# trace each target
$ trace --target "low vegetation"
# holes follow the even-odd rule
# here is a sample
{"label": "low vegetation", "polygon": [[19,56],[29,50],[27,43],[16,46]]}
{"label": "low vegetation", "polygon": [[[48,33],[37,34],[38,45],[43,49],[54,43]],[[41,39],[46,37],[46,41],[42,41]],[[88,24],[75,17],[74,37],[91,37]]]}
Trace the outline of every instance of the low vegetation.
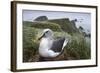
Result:
{"label": "low vegetation", "polygon": [[[65,36],[66,37],[70,40],[69,41],[67,45],[64,50],[64,53],[61,55],[63,56],[58,59],[55,60],[75,60],[86,59],[90,59],[91,57],[90,40],[87,42],[85,38],[82,34],[77,31],[79,30],[75,28],[70,22],[70,20],[68,23],[62,19],[62,20],[58,22],[58,19],[57,22],[54,20],[43,21],[33,22],[23,21],[23,62],[33,62],[37,61],[35,62],[39,61],[38,58],[39,58],[38,49],[40,40],[39,42],[38,38],[41,34],[43,29],[45,28],[49,28],[53,30],[54,32],[54,36],[57,37]],[[62,23],[66,23],[65,25]]]}

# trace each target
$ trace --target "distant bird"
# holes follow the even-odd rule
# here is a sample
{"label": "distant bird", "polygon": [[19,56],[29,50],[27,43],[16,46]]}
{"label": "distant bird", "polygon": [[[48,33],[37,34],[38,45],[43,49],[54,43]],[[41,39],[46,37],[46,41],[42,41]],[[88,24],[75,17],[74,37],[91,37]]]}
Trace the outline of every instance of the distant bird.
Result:
{"label": "distant bird", "polygon": [[47,58],[54,58],[58,56],[63,52],[64,48],[67,44],[68,43],[68,39],[64,38],[66,37],[62,37],[55,39],[54,40],[54,35],[52,30],[50,29],[44,29],[43,32],[42,36],[39,38],[40,42],[39,49],[40,61],[45,61],[49,59]]}

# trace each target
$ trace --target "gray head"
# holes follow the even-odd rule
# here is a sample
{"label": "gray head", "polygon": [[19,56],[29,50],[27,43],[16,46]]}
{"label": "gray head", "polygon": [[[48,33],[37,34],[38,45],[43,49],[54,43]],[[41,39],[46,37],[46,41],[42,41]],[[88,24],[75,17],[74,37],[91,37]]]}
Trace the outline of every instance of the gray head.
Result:
{"label": "gray head", "polygon": [[53,31],[50,29],[44,29],[43,32],[42,36],[38,39],[40,40],[42,38],[52,38],[53,36]]}

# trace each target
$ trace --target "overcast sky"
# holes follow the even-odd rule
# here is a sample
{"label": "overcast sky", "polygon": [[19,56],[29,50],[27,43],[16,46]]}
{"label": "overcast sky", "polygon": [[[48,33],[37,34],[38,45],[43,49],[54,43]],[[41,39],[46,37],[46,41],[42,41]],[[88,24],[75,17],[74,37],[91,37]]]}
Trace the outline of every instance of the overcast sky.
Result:
{"label": "overcast sky", "polygon": [[91,14],[89,13],[85,13],[71,12],[63,12],[57,11],[59,12],[53,11],[43,11],[29,10],[23,10],[23,21],[35,21],[33,20],[40,16],[47,16],[49,20],[50,19],[56,19],[65,18],[69,18],[71,20],[77,19],[78,21],[77,23],[76,21],[76,25],[77,27],[81,26],[85,29],[91,31]]}

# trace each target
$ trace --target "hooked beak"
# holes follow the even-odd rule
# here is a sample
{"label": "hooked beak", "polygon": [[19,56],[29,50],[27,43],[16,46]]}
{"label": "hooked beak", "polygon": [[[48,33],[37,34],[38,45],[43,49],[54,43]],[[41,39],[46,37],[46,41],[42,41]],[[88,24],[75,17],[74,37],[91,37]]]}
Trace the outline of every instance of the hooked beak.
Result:
{"label": "hooked beak", "polygon": [[42,35],[42,36],[38,38],[38,40],[41,40],[42,37],[44,37],[45,34]]}

